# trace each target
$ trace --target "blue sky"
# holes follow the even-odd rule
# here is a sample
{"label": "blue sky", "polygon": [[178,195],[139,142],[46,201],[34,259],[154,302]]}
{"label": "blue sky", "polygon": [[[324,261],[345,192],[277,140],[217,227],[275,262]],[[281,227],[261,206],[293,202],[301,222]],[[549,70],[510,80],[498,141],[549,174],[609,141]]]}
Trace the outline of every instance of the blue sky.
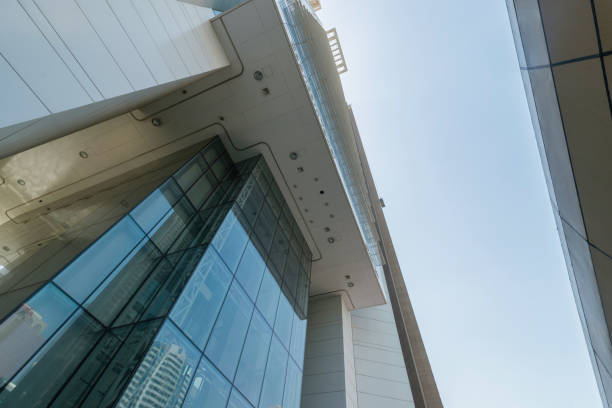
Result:
{"label": "blue sky", "polygon": [[321,0],[323,10],[318,13],[327,28],[336,27],[349,69],[342,77],[347,100],[352,104],[380,195],[386,200],[386,215],[441,395],[446,408],[515,407],[602,407],[599,398],[562,255],[526,103],[504,0],[429,1],[401,0],[377,2],[361,0]]}

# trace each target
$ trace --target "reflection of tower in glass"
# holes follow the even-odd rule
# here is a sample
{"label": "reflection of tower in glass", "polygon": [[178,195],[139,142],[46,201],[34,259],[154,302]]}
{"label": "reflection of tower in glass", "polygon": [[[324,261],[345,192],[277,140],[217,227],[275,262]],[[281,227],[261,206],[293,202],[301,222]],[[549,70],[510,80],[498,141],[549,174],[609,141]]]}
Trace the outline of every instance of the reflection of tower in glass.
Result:
{"label": "reflection of tower in glass", "polygon": [[43,334],[47,326],[40,314],[27,304],[23,304],[18,311],[13,314],[0,328],[0,350],[11,350],[11,353],[0,353],[0,383],[5,381],[23,361],[28,356],[43,342]]}
{"label": "reflection of tower in glass", "polygon": [[142,408],[161,408],[180,407],[185,396],[194,369],[186,363],[186,354],[184,349],[174,344],[162,344],[156,341],[151,347],[118,404],[119,408],[135,407]]}

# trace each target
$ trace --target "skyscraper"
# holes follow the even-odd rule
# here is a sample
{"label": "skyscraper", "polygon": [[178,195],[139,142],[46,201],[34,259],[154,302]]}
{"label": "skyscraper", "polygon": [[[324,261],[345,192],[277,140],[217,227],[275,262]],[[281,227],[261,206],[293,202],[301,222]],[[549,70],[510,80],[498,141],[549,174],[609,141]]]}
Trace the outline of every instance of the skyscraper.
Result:
{"label": "skyscraper", "polygon": [[508,9],[526,94],[563,251],[594,371],[604,406],[612,406],[612,345],[610,339],[611,316],[612,220],[609,209],[612,202],[610,191],[612,179],[610,155],[612,151],[609,139],[612,134],[612,106],[609,83],[612,74],[611,7],[610,2],[596,0],[590,1],[507,0]]}
{"label": "skyscraper", "polygon": [[[0,110],[0,256],[0,338],[1,352],[18,358],[2,375],[0,406],[241,407],[442,407],[440,399],[353,116],[343,94],[339,75],[348,70],[336,30],[324,30],[314,10],[322,4],[300,0],[160,0],[48,2],[10,0],[2,17],[0,82],[7,91]],[[45,335],[17,346],[21,331],[12,323],[27,304],[45,323]]]}

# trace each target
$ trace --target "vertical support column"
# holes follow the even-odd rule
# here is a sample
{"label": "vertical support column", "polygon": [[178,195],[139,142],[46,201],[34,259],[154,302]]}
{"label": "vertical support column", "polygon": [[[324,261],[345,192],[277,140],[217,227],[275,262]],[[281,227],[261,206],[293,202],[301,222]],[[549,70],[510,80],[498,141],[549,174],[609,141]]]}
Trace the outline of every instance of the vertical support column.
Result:
{"label": "vertical support column", "polygon": [[309,315],[307,333],[302,396],[302,408],[357,408],[351,317],[346,305],[344,297],[340,295],[334,295],[311,299],[309,303]]}

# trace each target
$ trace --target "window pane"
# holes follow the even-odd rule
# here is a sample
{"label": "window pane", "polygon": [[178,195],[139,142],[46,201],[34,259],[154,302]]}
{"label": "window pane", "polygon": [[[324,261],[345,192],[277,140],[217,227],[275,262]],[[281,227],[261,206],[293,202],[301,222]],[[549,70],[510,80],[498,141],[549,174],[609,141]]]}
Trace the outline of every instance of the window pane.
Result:
{"label": "window pane", "polygon": [[229,378],[233,379],[240,355],[253,309],[253,305],[238,283],[234,281],[228,293],[206,348],[205,353],[212,362]]}
{"label": "window pane", "polygon": [[285,268],[283,285],[285,289],[293,300],[296,296],[296,291],[298,283],[298,259],[292,249],[290,249]]}
{"label": "window pane", "polygon": [[[155,296],[155,298],[147,308],[141,320],[146,320],[154,318],[167,316],[175,304],[177,299],[185,287],[192,273],[200,262],[204,253],[205,249],[198,247],[184,252],[180,260],[174,268],[165,282],[159,291]],[[169,255],[170,257],[182,254],[180,253]]]}
{"label": "window pane", "polygon": [[230,391],[231,385],[205,357],[202,357],[183,407],[186,408],[198,408],[202,407],[209,408],[225,408]]}
{"label": "window pane", "polygon": [[240,394],[236,389],[233,389],[228,403],[227,408],[253,408],[253,406],[242,396]]}
{"label": "window pane", "polygon": [[187,196],[191,201],[195,208],[200,208],[205,201],[210,195],[215,187],[218,183],[210,171],[204,174],[189,190],[187,193]]}
{"label": "window pane", "polygon": [[121,220],[61,272],[54,281],[80,303],[100,284],[136,245],[144,235],[138,226],[129,217]]}
{"label": "window pane", "polygon": [[113,326],[120,326],[138,321],[141,315],[145,312],[155,296],[167,280],[171,273],[174,266],[165,258],[160,261],[141,286],[137,290],[135,295],[130,299],[113,324]]}
{"label": "window pane", "polygon": [[188,388],[197,365],[200,354],[197,350],[179,331],[172,322],[166,321],[157,336],[120,399],[118,406],[125,407],[153,406],[160,407],[180,407],[186,395]]}
{"label": "window pane", "polygon": [[263,206],[254,228],[256,234],[263,246],[263,251],[267,253],[270,247],[274,233],[276,228],[277,222],[276,218],[266,202]]}
{"label": "window pane", "polygon": [[266,370],[259,407],[266,408],[278,406],[282,405],[283,391],[287,361],[287,352],[275,336],[272,339]]}
{"label": "window pane", "polygon": [[195,213],[195,210],[187,198],[184,197],[175,205],[153,229],[149,234],[152,240],[163,253],[167,252],[176,239],[185,228]]}
{"label": "window pane", "polygon": [[258,251],[255,247],[252,242],[249,242],[243,255],[235,275],[251,299],[256,300],[257,295],[265,267],[265,263]]}
{"label": "window pane", "polygon": [[0,382],[0,386],[10,379],[15,373],[59,327],[71,315],[77,305],[52,284],[48,284],[37,293],[0,325]]}
{"label": "window pane", "polygon": [[161,254],[151,242],[143,240],[138,244],[137,248],[128,255],[124,260],[103,283],[87,300],[85,304],[86,309],[105,325],[109,326],[144,281],[158,264],[161,259]]}
{"label": "window pane", "polygon": [[201,347],[205,345],[232,278],[231,274],[213,248],[209,248],[198,264],[186,287],[181,294],[170,315],[173,321],[190,337],[193,342]]}
{"label": "window pane", "polygon": [[0,395],[0,406],[29,407],[46,406],[75,369],[88,352],[92,349],[97,341],[104,333],[103,327],[97,323],[85,313],[79,312],[73,316],[29,362],[7,385]]}
{"label": "window pane", "polygon": [[287,349],[289,348],[292,326],[294,313],[291,305],[285,297],[281,295],[280,297],[276,319],[274,328],[274,332],[278,335],[280,339]]}
{"label": "window pane", "polygon": [[[136,324],[116,355],[96,383],[92,385],[92,389],[83,405],[85,407],[103,407],[112,406],[114,402],[119,396],[119,394],[130,379],[135,370],[137,365],[146,352],[147,348],[162,322],[161,318],[159,320]],[[130,326],[112,330],[114,334],[121,338],[125,337],[126,332],[131,328]]]}
{"label": "window pane", "polygon": [[222,144],[219,140],[215,140],[215,141],[206,146],[203,155],[205,158],[209,165],[213,163],[219,155],[223,153],[224,149]]}
{"label": "window pane", "polygon": [[232,209],[227,215],[217,232],[212,242],[213,245],[217,250],[233,274],[235,270],[243,252],[248,239],[248,236],[240,221]]}
{"label": "window pane", "polygon": [[76,407],[86,398],[89,390],[94,385],[109,363],[121,344],[121,339],[111,332],[107,332],[102,339],[68,382],[51,406],[55,408]]}
{"label": "window pane", "polygon": [[295,363],[289,358],[288,362],[283,401],[282,408],[300,408],[301,387],[302,377],[302,373]]}
{"label": "window pane", "polygon": [[131,211],[130,215],[145,232],[149,232],[157,223],[170,209],[178,200],[182,194],[180,189],[174,180],[170,179],[157,189],[150,194],[147,198]]}
{"label": "window pane", "polygon": [[244,185],[236,201],[242,210],[250,225],[253,225],[264,200],[264,197],[259,187],[253,178],[249,178]]}
{"label": "window pane", "polygon": [[226,154],[224,154],[217,159],[211,167],[214,173],[218,180],[222,180],[226,175],[228,171],[232,166],[232,162]]}
{"label": "window pane", "polygon": [[303,318],[303,320],[296,316],[294,316],[293,323],[291,340],[290,353],[293,358],[300,368],[301,369],[303,365],[306,332],[307,324],[307,320]]}
{"label": "window pane", "polygon": [[258,311],[255,311],[252,318],[244,347],[234,382],[234,384],[255,406],[258,401],[262,383],[272,331]]}
{"label": "window pane", "polygon": [[276,314],[278,301],[280,293],[280,289],[274,277],[267,268],[264,275],[260,288],[256,304],[257,307],[271,327],[274,325]]}
{"label": "window pane", "polygon": [[277,228],[270,252],[270,260],[272,264],[276,269],[271,271],[276,274],[280,281],[284,267],[289,245],[286,236],[281,228]]}
{"label": "window pane", "polygon": [[191,160],[175,173],[174,177],[179,185],[183,191],[187,191],[193,184],[203,173],[208,167],[208,166],[202,157],[199,154]]}

